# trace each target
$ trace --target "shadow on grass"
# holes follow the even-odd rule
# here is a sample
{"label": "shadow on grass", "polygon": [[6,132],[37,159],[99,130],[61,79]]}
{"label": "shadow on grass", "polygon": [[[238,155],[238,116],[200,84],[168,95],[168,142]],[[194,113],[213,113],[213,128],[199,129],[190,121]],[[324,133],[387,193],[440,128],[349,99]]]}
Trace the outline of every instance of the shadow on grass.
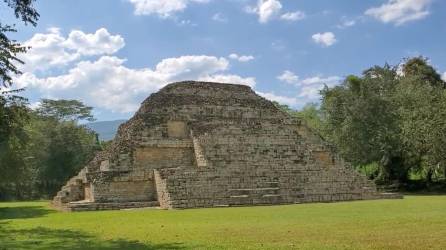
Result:
{"label": "shadow on grass", "polygon": [[16,228],[11,225],[10,219],[20,219],[35,218],[45,216],[51,213],[56,213],[56,211],[49,209],[44,206],[12,206],[10,207],[0,207],[0,250],[19,249],[36,249],[41,250],[46,249],[50,249],[97,250],[116,250],[135,249],[139,250],[166,249],[185,249],[182,243],[149,244],[144,244],[137,241],[131,241],[123,239],[109,240],[104,240],[90,234],[80,231],[60,229],[52,229],[44,227],[28,228]]}
{"label": "shadow on grass", "polygon": [[50,213],[54,213],[56,211],[48,209],[43,206],[19,206],[17,207],[0,207],[0,220],[13,219],[17,219],[34,218],[44,216]]}
{"label": "shadow on grass", "polygon": [[14,229],[8,228],[8,223],[2,223],[0,226],[0,250],[13,249],[59,249],[88,250],[92,249],[103,250],[139,249],[143,250],[160,249],[185,249],[182,243],[150,244],[145,244],[135,241],[130,241],[122,239],[112,240],[101,240],[94,236],[79,231],[67,230],[58,230],[41,227],[30,229]]}

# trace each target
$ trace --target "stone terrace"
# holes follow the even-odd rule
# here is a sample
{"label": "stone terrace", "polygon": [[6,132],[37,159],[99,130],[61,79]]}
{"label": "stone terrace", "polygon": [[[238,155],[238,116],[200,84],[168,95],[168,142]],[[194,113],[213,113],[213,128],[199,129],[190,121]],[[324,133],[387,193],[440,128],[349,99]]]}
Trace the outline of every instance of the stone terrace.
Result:
{"label": "stone terrace", "polygon": [[110,149],[100,153],[76,176],[67,183],[53,200],[54,207],[70,211],[116,209],[137,207],[186,208],[283,204],[389,198],[401,198],[399,194],[383,194],[378,192],[374,183],[355,171],[335,153],[334,149],[319,136],[311,131],[303,122],[291,117],[277,108],[273,103],[259,96],[249,87],[241,85],[201,82],[181,82],[168,85],[145,100],[133,118],[121,126]]}

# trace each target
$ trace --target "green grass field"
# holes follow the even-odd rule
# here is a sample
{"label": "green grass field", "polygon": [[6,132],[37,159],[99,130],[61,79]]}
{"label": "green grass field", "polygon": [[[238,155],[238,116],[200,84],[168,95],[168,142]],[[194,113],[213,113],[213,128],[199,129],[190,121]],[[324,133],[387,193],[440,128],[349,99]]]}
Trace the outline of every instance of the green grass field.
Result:
{"label": "green grass field", "polygon": [[276,206],[177,210],[170,211],[145,209],[139,210],[65,213],[52,210],[48,207],[47,202],[32,202],[0,203],[0,249],[226,249],[446,249],[446,196],[407,196],[402,200],[386,200]]}

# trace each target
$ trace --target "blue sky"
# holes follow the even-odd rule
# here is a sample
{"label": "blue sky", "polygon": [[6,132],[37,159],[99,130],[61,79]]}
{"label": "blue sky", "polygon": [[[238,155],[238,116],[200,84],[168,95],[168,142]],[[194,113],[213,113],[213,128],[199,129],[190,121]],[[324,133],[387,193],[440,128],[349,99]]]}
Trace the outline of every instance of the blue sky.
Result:
{"label": "blue sky", "polygon": [[[182,80],[209,80],[247,84],[262,96],[298,108],[309,102],[319,101],[318,90],[325,84],[332,86],[339,84],[346,75],[359,74],[368,67],[385,63],[396,64],[406,57],[421,55],[430,58],[430,62],[442,75],[446,70],[446,1],[438,0],[325,0],[314,1],[292,0],[66,0],[45,0],[36,2],[36,7],[41,15],[37,28],[19,25],[19,32],[12,36],[33,48],[21,58],[28,64],[21,66],[24,74],[16,78],[16,87],[26,87],[25,94],[34,105],[42,98],[64,98],[79,99],[95,108],[95,115],[98,120],[110,120],[130,117],[145,98],[170,82]],[[16,22],[11,15],[2,10],[1,15],[4,22]]]}

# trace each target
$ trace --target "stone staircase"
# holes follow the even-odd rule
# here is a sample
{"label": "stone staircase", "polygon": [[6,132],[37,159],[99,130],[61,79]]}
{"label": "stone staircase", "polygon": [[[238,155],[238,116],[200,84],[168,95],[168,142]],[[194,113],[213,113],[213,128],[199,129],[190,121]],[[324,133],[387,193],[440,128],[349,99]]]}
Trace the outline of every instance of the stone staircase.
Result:
{"label": "stone staircase", "polygon": [[79,174],[71,178],[62,188],[53,199],[52,203],[53,203],[54,206],[61,206],[59,207],[65,206],[65,202],[66,203],[74,201],[84,200],[85,198],[84,190],[83,185],[83,177],[85,173],[83,168]]}
{"label": "stone staircase", "polygon": [[229,189],[229,205],[232,206],[251,204],[253,205],[272,204],[277,204],[281,203],[282,198],[280,194],[279,182],[261,182],[257,187],[249,188],[237,188]]}
{"label": "stone staircase", "polygon": [[64,210],[67,211],[84,211],[107,210],[119,210],[123,209],[144,208],[159,208],[159,201],[130,202],[108,202],[104,203],[85,201],[77,201],[75,202],[70,202],[65,205]]}

